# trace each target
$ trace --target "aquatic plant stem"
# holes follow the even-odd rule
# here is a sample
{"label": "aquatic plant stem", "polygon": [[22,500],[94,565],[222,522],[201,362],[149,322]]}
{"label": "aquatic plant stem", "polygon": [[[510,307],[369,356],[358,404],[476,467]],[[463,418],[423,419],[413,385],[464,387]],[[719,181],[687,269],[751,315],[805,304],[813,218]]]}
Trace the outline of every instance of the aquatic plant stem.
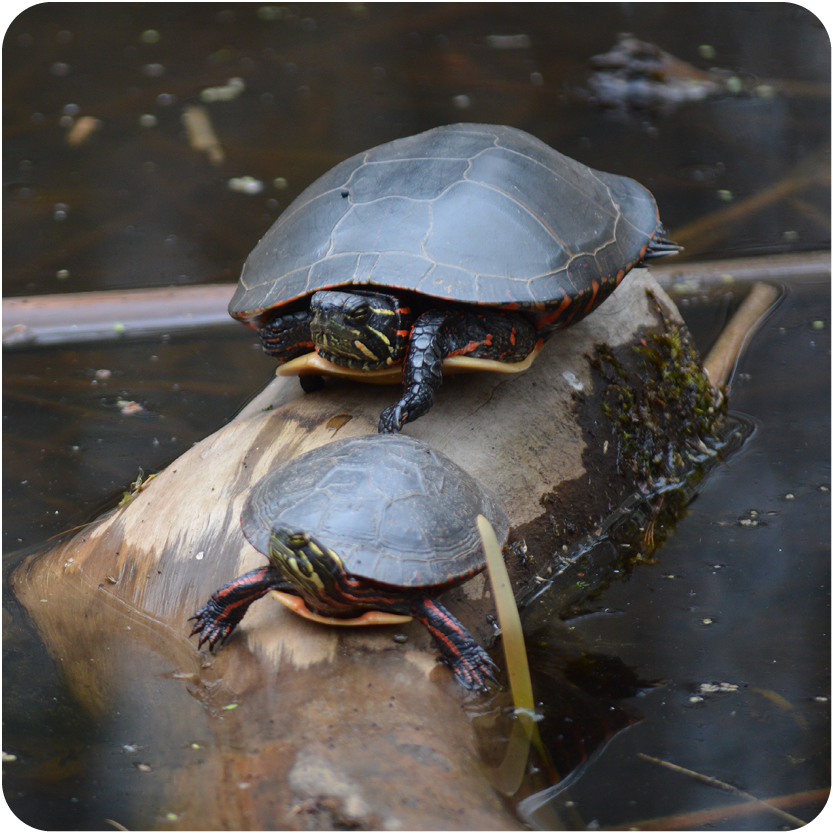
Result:
{"label": "aquatic plant stem", "polygon": [[534,745],[547,757],[535,724],[534,700],[526,650],[520,618],[501,550],[492,526],[484,516],[478,515],[477,519],[478,529],[483,541],[489,575],[501,630],[510,687],[515,708],[515,713],[506,753],[500,765],[489,770],[490,777],[494,786],[506,795],[514,795],[519,788],[526,770],[530,743]]}

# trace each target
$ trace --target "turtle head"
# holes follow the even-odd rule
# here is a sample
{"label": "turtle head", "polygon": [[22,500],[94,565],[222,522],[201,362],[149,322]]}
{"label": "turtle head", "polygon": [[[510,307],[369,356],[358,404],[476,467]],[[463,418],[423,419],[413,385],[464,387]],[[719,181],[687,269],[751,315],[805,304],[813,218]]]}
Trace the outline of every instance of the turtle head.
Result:
{"label": "turtle head", "polygon": [[329,596],[339,577],[344,573],[343,563],[337,554],[305,533],[280,528],[273,530],[270,537],[268,558],[281,573],[283,577],[301,591],[305,591],[314,597]]}
{"label": "turtle head", "polygon": [[310,305],[312,339],[319,354],[335,364],[366,370],[385,368],[401,360],[407,347],[412,321],[411,310],[394,296],[357,290],[347,292],[329,291],[317,291],[312,297]]}

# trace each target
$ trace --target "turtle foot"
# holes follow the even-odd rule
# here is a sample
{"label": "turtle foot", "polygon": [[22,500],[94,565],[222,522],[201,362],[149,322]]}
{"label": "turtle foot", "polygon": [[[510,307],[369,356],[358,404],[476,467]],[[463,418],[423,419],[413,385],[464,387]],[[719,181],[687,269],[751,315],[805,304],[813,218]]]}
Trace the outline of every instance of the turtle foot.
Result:
{"label": "turtle foot", "polygon": [[414,389],[405,393],[398,403],[387,408],[381,415],[378,428],[378,433],[398,433],[405,424],[413,421],[426,413],[430,408],[433,402],[433,392],[424,387]]}
{"label": "turtle foot", "polygon": [[[378,427],[378,433],[383,434],[395,434],[399,432],[402,426],[403,420],[400,407],[398,405],[387,408],[381,415]],[[404,418],[407,419],[407,413]]]}
{"label": "turtle foot", "polygon": [[474,643],[469,647],[465,649],[449,663],[454,676],[461,685],[470,691],[479,692],[486,692],[490,686],[499,686],[496,676],[497,666],[489,656],[478,644]]}
{"label": "turtle foot", "polygon": [[214,646],[225,642],[245,615],[251,604],[266,594],[271,588],[280,589],[287,589],[286,584],[281,578],[279,573],[270,564],[249,572],[233,580],[212,595],[203,607],[198,610],[188,621],[196,621],[190,636],[199,635],[198,647],[206,643],[212,651]]}
{"label": "turtle foot", "polygon": [[238,624],[239,619],[228,613],[227,609],[217,603],[213,597],[188,620],[196,622],[189,636],[199,635],[198,645],[201,649],[206,642],[209,650],[213,652],[214,647],[225,642]]}

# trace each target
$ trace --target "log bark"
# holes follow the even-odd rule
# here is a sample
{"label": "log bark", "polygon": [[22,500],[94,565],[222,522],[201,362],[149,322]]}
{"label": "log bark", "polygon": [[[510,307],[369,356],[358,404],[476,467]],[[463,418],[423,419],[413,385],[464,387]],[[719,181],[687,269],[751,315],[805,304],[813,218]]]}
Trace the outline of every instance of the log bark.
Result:
{"label": "log bark", "polygon": [[[397,389],[330,380],[322,391],[303,395],[296,379],[276,379],[228,425],[192,448],[147,484],[132,501],[52,549],[22,563],[11,581],[80,702],[103,719],[124,722],[148,770],[144,800],[114,820],[130,828],[203,829],[302,829],[342,827],[384,829],[514,829],[521,826],[489,784],[479,763],[470,718],[485,702],[466,699],[418,623],[374,628],[328,628],[300,619],[268,597],[254,604],[230,642],[214,656],[197,652],[187,619],[222,583],[264,562],[240,532],[239,515],[248,489],[274,465],[333,439],[375,432],[379,413],[396,398]],[[646,270],[635,270],[613,296],[588,318],[550,340],[529,372],[517,375],[475,374],[446,380],[430,413],[405,429],[449,456],[502,497],[513,524],[544,563],[553,553],[543,499],[568,483],[592,523],[609,511],[610,492],[595,486],[586,466],[591,457],[613,470],[614,449],[593,448],[588,428],[601,418],[588,356],[599,341],[613,347],[633,343],[662,324],[647,289],[658,298],[667,317],[679,322],[678,313]],[[486,646],[494,640],[487,580],[482,574],[442,598]],[[532,576],[514,561],[509,566],[519,593]]]}

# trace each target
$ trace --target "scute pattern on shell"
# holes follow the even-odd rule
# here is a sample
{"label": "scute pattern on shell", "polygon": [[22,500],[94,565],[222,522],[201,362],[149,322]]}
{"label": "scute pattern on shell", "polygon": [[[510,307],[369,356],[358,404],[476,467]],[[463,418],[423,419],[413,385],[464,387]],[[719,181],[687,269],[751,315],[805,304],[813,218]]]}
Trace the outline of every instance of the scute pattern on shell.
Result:
{"label": "scute pattern on shell", "polygon": [[599,172],[563,155],[523,131],[503,126],[460,124],[441,127],[368,150],[338,164],[298,196],[256,246],[248,258],[228,311],[244,321],[324,288],[352,285],[398,288],[467,303],[535,309],[553,308],[584,295],[570,319],[580,317],[603,300],[642,256],[660,225],[656,205],[651,193],[633,179]]}
{"label": "scute pattern on shell", "polygon": [[505,541],[510,523],[500,502],[459,466],[422,442],[403,435],[370,435],[333,442],[301,455],[274,469],[254,486],[245,503],[241,518],[244,535],[257,550],[268,555],[270,533],[276,526],[311,535],[340,555],[349,574],[400,587],[439,587],[480,571],[486,565],[475,517],[481,513],[491,521],[500,542]]}

